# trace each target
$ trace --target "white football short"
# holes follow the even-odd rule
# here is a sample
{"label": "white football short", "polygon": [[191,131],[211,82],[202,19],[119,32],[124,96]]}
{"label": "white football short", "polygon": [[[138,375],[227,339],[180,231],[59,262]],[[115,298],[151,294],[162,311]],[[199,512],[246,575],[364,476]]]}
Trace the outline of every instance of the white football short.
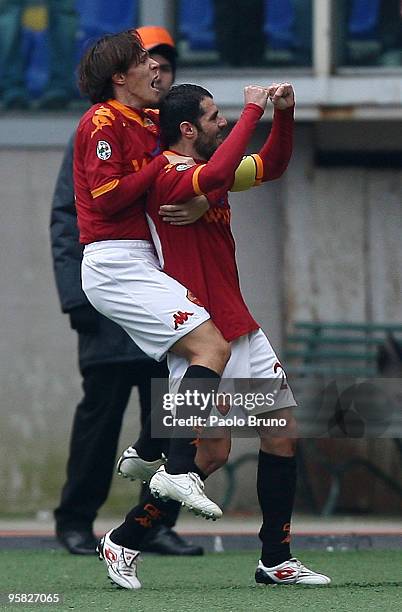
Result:
{"label": "white football short", "polygon": [[152,244],[146,241],[128,240],[110,240],[91,243],[85,247],[82,264],[82,287],[91,304],[102,314],[121,326],[138,346],[149,356],[157,361],[161,361],[174,343],[210,318],[209,313],[202,307],[195,304],[187,298],[187,289],[162,271]]}
{"label": "white football short", "polygon": [[[231,356],[224,370],[218,394],[227,394],[227,398],[237,399],[231,406],[227,415],[230,419],[235,416],[244,417],[245,412],[251,415],[256,415],[284,408],[297,406],[291,389],[287,381],[286,375],[279,360],[268,339],[262,330],[258,329],[231,342]],[[187,360],[171,353],[168,356],[168,365],[170,373],[170,393],[177,393],[182,378],[188,366]],[[211,416],[219,414],[215,406],[211,412]],[[239,383],[238,379],[249,379],[244,385]],[[240,405],[241,400],[246,400]]]}

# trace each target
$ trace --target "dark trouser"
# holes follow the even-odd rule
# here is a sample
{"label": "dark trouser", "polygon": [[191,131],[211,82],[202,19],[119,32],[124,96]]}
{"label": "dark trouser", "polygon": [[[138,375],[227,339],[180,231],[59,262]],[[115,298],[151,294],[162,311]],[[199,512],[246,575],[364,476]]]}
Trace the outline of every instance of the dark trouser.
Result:
{"label": "dark trouser", "polygon": [[[84,397],[77,407],[74,419],[70,442],[70,449],[67,467],[67,480],[62,490],[61,501],[54,513],[58,529],[69,527],[87,528],[91,527],[99,509],[105,501],[108,495],[114,471],[118,441],[124,412],[128,403],[132,387],[138,386],[140,395],[141,415],[141,426],[146,421],[151,409],[150,378],[167,377],[167,369],[165,363],[159,364],[150,360],[140,362],[103,365],[87,368],[83,374]],[[180,506],[178,505],[177,512],[166,518],[166,524],[171,527],[175,524]]]}

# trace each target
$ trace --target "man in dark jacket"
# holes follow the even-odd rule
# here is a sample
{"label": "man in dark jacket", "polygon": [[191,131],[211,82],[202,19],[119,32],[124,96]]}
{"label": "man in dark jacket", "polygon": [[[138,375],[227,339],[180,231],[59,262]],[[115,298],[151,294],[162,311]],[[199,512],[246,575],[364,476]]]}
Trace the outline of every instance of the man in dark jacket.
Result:
{"label": "man in dark jacket", "polygon": [[[145,424],[151,409],[151,378],[168,378],[166,362],[158,363],[145,355],[132,341],[122,328],[97,312],[88,301],[82,289],[80,272],[82,248],[79,243],[73,187],[73,136],[68,145],[58,177],[53,198],[51,218],[51,239],[54,270],[62,311],[70,316],[70,326],[77,331],[79,340],[79,363],[83,381],[84,396],[76,409],[70,443],[70,453],[67,466],[67,480],[63,488],[59,506],[55,509],[56,531],[58,539],[72,554],[93,554],[97,543],[93,531],[93,523],[99,509],[105,501],[110,488],[123,416],[133,385],[138,387],[141,410],[141,427]],[[163,524],[150,530],[143,550],[163,554],[196,555],[202,554],[202,548],[188,544],[173,529],[181,506],[178,502],[176,507],[165,519]],[[144,45],[161,65],[160,80],[165,79],[167,91],[174,80],[175,50],[169,33],[162,28],[142,27],[140,32]]]}

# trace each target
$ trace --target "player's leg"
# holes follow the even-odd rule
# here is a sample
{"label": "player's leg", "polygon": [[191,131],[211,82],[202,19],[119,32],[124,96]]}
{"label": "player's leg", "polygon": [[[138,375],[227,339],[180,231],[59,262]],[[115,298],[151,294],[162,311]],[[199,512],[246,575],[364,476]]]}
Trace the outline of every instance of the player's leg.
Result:
{"label": "player's leg", "polygon": [[140,552],[144,546],[151,530],[156,529],[162,524],[167,515],[175,510],[176,502],[172,500],[164,501],[154,498],[150,493],[145,500],[133,508],[126,516],[124,521],[115,529],[110,530],[100,541],[97,549],[100,558],[104,560],[110,579],[124,588],[135,589],[141,587],[136,574],[136,561]]}
{"label": "player's leg", "polygon": [[[121,525],[104,536],[98,546],[99,557],[105,561],[110,578],[125,588],[136,588],[140,587],[136,574],[136,560],[151,527],[157,527],[174,507],[174,502],[170,500],[166,502],[150,497],[130,511]],[[202,440],[198,448],[199,464],[206,473],[215,469],[226,461],[230,448],[230,436],[226,436],[223,440],[208,439]],[[177,366],[173,369],[176,377],[185,372],[188,364],[185,359],[173,358]]]}
{"label": "player's leg", "polygon": [[[140,406],[140,420],[141,426],[138,439],[122,453],[117,464],[117,472],[124,477],[128,477],[132,480],[141,480],[144,490],[149,491],[147,484],[149,480],[166,459],[169,440],[152,435],[152,424],[151,413],[153,409],[156,418],[162,418],[162,411],[163,393],[168,391],[168,379],[169,373],[165,359],[161,362],[150,359],[144,355],[144,359],[137,364],[136,373],[134,384],[138,387]],[[156,381],[153,389],[153,381]]]}
{"label": "player's leg", "polygon": [[62,491],[60,504],[55,511],[56,532],[60,541],[72,552],[79,554],[95,553],[95,541],[92,530],[94,521],[98,510],[106,500],[110,488],[123,414],[127,405],[131,390],[131,374],[129,364],[110,364],[89,367],[83,371],[83,384],[84,396],[76,410],[71,435],[69,457],[67,467],[67,479]]}
{"label": "player's leg", "polygon": [[[98,548],[99,555],[105,562],[109,576],[112,580],[124,588],[135,589],[141,587],[136,574],[136,562],[139,552],[147,549],[149,535],[151,531],[156,529],[165,522],[168,515],[174,512],[176,502],[172,500],[165,501],[149,496],[130,511],[121,525],[105,534],[99,543]],[[199,460],[205,472],[211,473],[226,462],[230,449],[230,434],[223,438],[216,439],[210,438],[201,440],[198,449]]]}
{"label": "player's leg", "polygon": [[[155,552],[160,554],[181,555],[203,555],[203,549],[188,542],[173,530],[177,520],[182,505],[177,501],[175,505],[169,505],[161,523],[149,531],[142,542],[141,550],[147,552]],[[157,379],[161,386],[161,393],[168,391],[168,370],[166,361],[159,363],[146,358],[138,372],[136,383],[138,387],[140,402],[141,431],[146,430],[151,417],[152,401],[152,379]],[[159,457],[167,455],[169,440],[162,438],[153,438],[149,435],[148,446],[150,442],[154,453],[159,451]],[[149,488],[147,484],[143,483],[140,496],[139,503],[144,502],[149,493]],[[137,445],[138,453],[143,458],[143,453],[147,454],[147,447],[141,444]],[[160,400],[156,399],[157,407],[162,405],[162,396]],[[141,436],[142,442],[145,436]]]}
{"label": "player's leg", "polygon": [[[138,440],[132,446],[125,450],[118,462],[118,472],[132,479],[148,480],[155,474],[151,487],[151,491],[162,498],[171,498],[186,505],[189,509],[208,518],[219,518],[222,514],[220,508],[205,495],[202,481],[208,474],[196,459],[197,446],[195,445],[196,435],[190,427],[184,437],[174,437],[183,433],[178,427],[167,433],[164,440],[159,438],[157,433],[152,434],[152,423],[162,423],[164,414],[163,401],[158,394],[149,400],[153,403],[153,417],[148,419]],[[172,374],[179,383],[178,391],[185,396],[186,391],[192,391],[194,386],[203,393],[210,393],[217,389],[220,379],[213,371],[198,365],[189,365],[188,359],[174,357],[175,364],[180,364],[180,371],[175,367]],[[203,336],[199,330],[210,323],[208,321],[181,339],[181,350],[196,360],[198,355],[204,355],[200,347]],[[166,472],[163,466],[161,452],[163,441],[168,442],[169,453]],[[192,407],[185,403],[176,415],[178,419],[191,413]],[[188,340],[189,349],[182,348]],[[192,495],[182,493],[191,489]],[[200,336],[201,340],[193,339],[194,335]],[[209,410],[204,410],[202,414],[204,418]],[[216,355],[213,356],[217,365]],[[166,439],[170,435],[170,440]]]}
{"label": "player's leg", "polygon": [[[122,326],[142,350],[151,357],[159,361],[172,347],[187,357],[189,364],[182,383],[185,388],[192,388],[200,379],[205,387],[213,388],[218,384],[220,375],[229,356],[230,348],[211,321],[205,309],[189,299],[187,289],[161,271],[152,249],[148,244],[140,241],[108,241],[99,245],[90,245],[85,248],[82,267],[83,288],[92,304],[103,314]],[[188,476],[183,491],[192,488],[198,501],[202,501],[202,511],[212,518],[221,516],[221,510],[205,496],[200,474],[194,461],[195,451],[189,438],[188,443],[182,440],[178,441],[172,456],[173,465],[169,467],[172,481],[175,476]],[[184,493],[173,499],[188,503],[188,498]],[[167,478],[162,465],[160,478]]]}
{"label": "player's leg", "polygon": [[[207,518],[219,518],[222,514],[220,508],[205,495],[203,482],[207,476],[196,459],[198,430],[193,424],[205,420],[213,402],[213,394],[217,389],[221,378],[216,373],[198,365],[189,365],[189,361],[185,358],[169,353],[168,362],[170,372],[169,387],[169,398],[174,397],[174,410],[171,416],[172,425],[161,427],[161,423],[165,421],[163,413],[159,416],[159,422],[153,418],[154,431],[159,427],[170,440],[167,464],[159,469],[150,481],[150,490],[156,497],[175,499],[182,502],[188,509]],[[203,398],[207,398],[202,405],[195,400],[197,393],[203,394]],[[183,401],[179,402],[179,396]]]}
{"label": "player's leg", "polygon": [[207,477],[226,464],[230,453],[231,445],[231,441],[230,428],[219,428],[225,430],[225,432],[221,431],[219,433],[219,437],[201,437],[197,449],[196,461]]}
{"label": "player's leg", "polygon": [[213,371],[220,377],[230,357],[230,344],[223,339],[222,335],[210,319],[209,319],[196,328],[172,345],[170,349],[174,354],[187,360],[189,367],[195,366],[204,367]]}
{"label": "player's leg", "polygon": [[[176,369],[173,375],[181,380],[186,377],[186,373],[190,374],[195,370],[188,370],[193,366],[204,367],[205,362],[209,364],[206,368],[218,374],[227,358],[229,347],[213,324],[208,320],[186,335],[172,347],[172,352],[183,355],[183,359],[177,358],[180,363],[180,372]],[[141,433],[137,441],[133,443],[132,447],[141,459],[145,460],[150,463],[160,461],[162,452],[170,446],[166,438],[160,438],[153,436],[151,431],[152,421],[149,417],[142,425]],[[162,418],[165,413],[162,406],[163,400],[159,397],[160,389],[158,389],[158,397],[148,398],[152,404],[153,422],[162,422]],[[130,465],[129,461],[122,461],[120,466],[124,474],[134,479],[141,478],[141,471],[139,466],[137,469],[134,458]],[[127,450],[127,460],[133,453],[128,448]],[[150,465],[151,477],[159,466],[157,466],[152,473],[152,465]],[[212,379],[216,381],[216,375]],[[212,386],[215,390],[215,382]],[[167,456],[167,452],[163,453]]]}
{"label": "player's leg", "polygon": [[263,521],[259,536],[262,542],[261,562],[267,567],[275,566],[291,558],[290,547],[290,528],[296,489],[296,461],[295,457],[296,441],[292,436],[295,428],[295,420],[289,407],[259,415],[258,418],[265,422],[276,419],[280,422],[286,421],[287,425],[281,429],[261,426],[257,428],[261,442],[258,460],[257,479],[257,494],[262,513]]}
{"label": "player's leg", "polygon": [[[281,365],[266,336],[260,330],[250,335],[250,375],[252,379],[261,379],[266,390],[272,389],[274,401],[269,411],[264,408],[254,410],[254,415],[261,420],[257,429],[261,443],[258,461],[257,480],[257,492],[263,520],[259,535],[262,542],[262,551],[256,574],[256,582],[264,584],[280,583],[285,584],[313,584],[322,585],[330,583],[330,579],[323,575],[315,573],[304,566],[297,560],[292,558],[290,547],[290,530],[296,490],[297,468],[295,455],[296,449],[297,426],[294,411],[296,404]],[[268,418],[276,425],[268,425]]]}
{"label": "player's leg", "polygon": [[296,491],[297,469],[295,454],[296,446],[296,422],[292,414],[293,408],[285,408],[257,416],[264,421],[269,418],[287,422],[280,432],[270,427],[258,427],[261,443],[258,460],[257,481],[257,493],[262,513],[263,521],[259,534],[262,544],[261,556],[255,575],[256,583],[265,584],[292,584],[325,585],[331,583],[329,578],[306,567],[297,559],[293,558],[290,547],[291,535],[291,523]]}
{"label": "player's leg", "polygon": [[[107,550],[108,546],[115,546],[137,552],[142,550],[142,542],[147,539],[149,532],[153,529],[164,523],[170,516],[175,515],[177,508],[177,501],[172,500],[164,501],[156,498],[148,492],[143,498],[140,503],[130,510],[122,524],[115,529],[110,531],[103,539],[100,545],[100,553],[107,563]],[[122,461],[123,454],[119,461],[120,466],[120,470],[125,470],[126,475],[137,477],[139,469],[136,460],[126,461]],[[153,401],[152,394],[149,389],[142,395],[148,405],[149,400]],[[153,452],[161,452],[162,446],[162,439],[158,439],[157,446]],[[151,438],[151,433],[150,418],[148,417],[147,421],[149,437]],[[146,448],[147,439],[140,437],[144,445],[141,451]],[[143,413],[144,418],[146,410]]]}
{"label": "player's leg", "polygon": [[[223,338],[211,321],[207,321],[177,342],[171,347],[171,351],[178,357],[187,362],[187,368],[183,375],[178,377],[181,381],[177,391],[183,398],[192,397],[195,390],[204,394],[204,397],[210,397],[217,392],[223,370],[230,356],[230,346]],[[166,470],[169,474],[180,474],[188,472],[195,472],[203,479],[205,475],[195,461],[196,451],[193,433],[186,438],[178,426],[172,433]],[[184,419],[190,415],[206,418],[212,406],[212,401],[200,411],[191,399],[189,401],[177,407],[175,416],[179,419]],[[175,378],[176,374],[172,372],[171,378]]]}

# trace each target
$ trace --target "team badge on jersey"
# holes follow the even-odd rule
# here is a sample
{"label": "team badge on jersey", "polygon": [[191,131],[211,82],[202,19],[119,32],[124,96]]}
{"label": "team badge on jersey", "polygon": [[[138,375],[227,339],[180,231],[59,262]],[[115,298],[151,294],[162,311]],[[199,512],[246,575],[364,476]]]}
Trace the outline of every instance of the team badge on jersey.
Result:
{"label": "team badge on jersey", "polygon": [[97,144],[96,153],[98,158],[104,161],[108,160],[111,156],[112,154],[112,150],[111,146],[108,142],[103,140],[99,140]]}
{"label": "team badge on jersey", "polygon": [[180,172],[189,169],[191,166],[187,164],[177,164],[175,167],[176,171]]}

